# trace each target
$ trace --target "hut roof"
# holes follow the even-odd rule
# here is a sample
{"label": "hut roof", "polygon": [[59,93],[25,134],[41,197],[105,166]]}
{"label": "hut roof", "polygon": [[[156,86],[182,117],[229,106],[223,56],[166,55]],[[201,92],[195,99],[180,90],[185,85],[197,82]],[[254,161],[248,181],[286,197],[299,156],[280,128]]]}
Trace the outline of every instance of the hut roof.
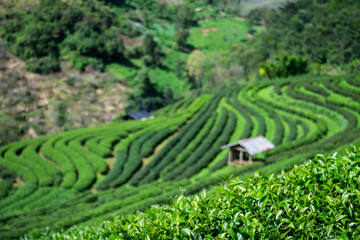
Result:
{"label": "hut roof", "polygon": [[252,155],[266,151],[274,148],[276,146],[264,137],[262,136],[256,136],[258,137],[243,139],[236,142],[225,145],[220,148],[223,149],[239,145],[245,149],[250,155]]}
{"label": "hut roof", "polygon": [[144,120],[152,117],[153,116],[149,113],[145,111],[138,111],[140,112],[135,112],[127,114],[133,119],[138,120]]}

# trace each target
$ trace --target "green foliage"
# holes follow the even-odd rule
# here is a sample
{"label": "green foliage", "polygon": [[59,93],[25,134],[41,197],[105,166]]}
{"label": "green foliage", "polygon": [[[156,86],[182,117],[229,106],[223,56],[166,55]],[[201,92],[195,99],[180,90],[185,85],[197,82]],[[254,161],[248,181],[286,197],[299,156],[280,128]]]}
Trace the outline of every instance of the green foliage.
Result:
{"label": "green foliage", "polygon": [[115,63],[111,63],[113,64],[108,64],[106,67],[106,71],[110,73],[115,77],[119,79],[131,79],[135,77],[137,73],[137,67],[133,67],[133,68],[123,65],[122,65]]}
{"label": "green foliage", "polygon": [[[153,84],[157,87],[158,91],[164,93],[166,89],[167,88],[171,88],[173,92],[174,98],[177,98],[181,96],[187,92],[190,88],[190,86],[186,79],[187,76],[181,76],[185,78],[183,79],[179,79],[177,75],[172,71],[164,70],[160,68],[156,68],[154,69],[150,69],[149,72],[150,77],[152,84]],[[179,72],[179,74],[185,73],[183,72]],[[184,64],[183,67],[182,65],[184,72]],[[181,71],[180,68],[179,71]]]}
{"label": "green foliage", "polygon": [[318,93],[326,97],[330,96],[330,95],[325,89],[314,85],[309,82],[304,84],[305,89],[309,90],[310,91]]}
{"label": "green foliage", "polygon": [[137,72],[136,76],[131,83],[135,91],[131,93],[128,98],[130,104],[127,111],[132,111],[135,109],[143,110],[152,111],[171,103],[187,91],[189,90],[190,86],[185,81],[180,81],[174,73],[160,68],[143,68]]}
{"label": "green foliage", "polygon": [[198,23],[198,25],[190,29],[190,36],[188,42],[196,48],[200,49],[208,55],[209,55],[213,52],[224,51],[232,45],[236,43],[238,44],[241,40],[247,40],[247,27],[245,21],[241,19],[237,18],[222,18],[218,19],[203,21]]}
{"label": "green foliage", "polygon": [[127,4],[136,8],[143,9],[145,9],[152,10],[156,8],[156,1],[152,0],[125,0],[126,4]]}
{"label": "green foliage", "polygon": [[189,37],[189,33],[188,29],[196,23],[195,18],[194,20],[195,13],[194,9],[193,9],[186,5],[178,5],[176,8],[176,20],[175,24],[176,26],[176,31],[175,42],[177,47],[181,50],[187,50],[189,47],[186,42],[187,38]]}
{"label": "green foliage", "polygon": [[59,62],[57,58],[52,56],[46,56],[42,57],[32,57],[28,59],[26,59],[26,65],[28,70],[32,72],[47,74],[57,71],[60,69],[59,66]]}
{"label": "green foliage", "polygon": [[160,107],[165,106],[161,95],[150,81],[150,77],[147,69],[143,69],[138,72],[136,77],[134,80],[134,91],[129,98],[131,106],[127,108],[130,109],[146,110],[149,111],[160,108]]}
{"label": "green foliage", "polygon": [[206,166],[216,155],[220,151],[219,146],[226,144],[231,134],[234,129],[235,123],[235,117],[232,113],[228,113],[225,109],[222,109],[219,120],[218,118],[212,129],[205,138],[187,157],[180,166],[177,164],[172,167],[172,170],[163,177],[166,181],[173,180],[178,180],[192,176]]}
{"label": "green foliage", "polygon": [[0,180],[0,199],[1,199],[7,196],[9,192],[12,188],[13,181],[9,179],[4,179],[6,180]]}
{"label": "green foliage", "polygon": [[144,62],[146,66],[159,66],[161,65],[161,61],[162,55],[161,50],[157,43],[154,40],[152,35],[148,34],[146,35],[145,36],[143,42],[143,52],[145,56],[144,58]]}
{"label": "green foliage", "polygon": [[[2,209],[9,206],[14,203],[16,203],[19,199],[23,199],[27,197],[36,191],[36,185],[34,184],[26,184],[26,185],[20,188],[13,194],[12,194],[6,198],[1,200],[0,203],[0,205]],[[7,168],[11,168],[12,167],[6,166]],[[21,169],[21,166],[20,167]]]}
{"label": "green foliage", "polygon": [[116,162],[114,165],[112,170],[106,176],[103,181],[100,182],[96,187],[96,188],[100,190],[105,189],[110,187],[111,182],[112,182],[121,174],[124,165],[128,156],[128,155],[127,151],[123,150],[116,152]]}
{"label": "green foliage", "polygon": [[[59,45],[63,40],[67,31],[72,28],[73,21],[76,21],[77,13],[71,9],[63,1],[55,0],[57,1],[41,0],[37,7],[36,7],[30,12],[25,12],[25,13],[9,11],[10,14],[5,16],[1,29],[1,35],[9,44],[12,51],[21,58],[27,61],[29,69],[38,72],[48,73],[49,71],[58,70],[58,59],[60,54]],[[56,8],[56,11],[51,10]]]}
{"label": "green foliage", "polygon": [[127,182],[134,173],[141,167],[142,163],[141,147],[154,133],[153,131],[145,129],[147,130],[145,131],[144,129],[144,133],[139,136],[136,140],[132,141],[130,146],[128,146],[128,155],[126,159],[122,159],[124,163],[121,170],[121,174],[118,174],[118,175],[110,185],[112,187],[116,187],[121,185]]}
{"label": "green foliage", "polygon": [[45,186],[48,185],[59,185],[61,181],[61,174],[60,172],[54,165],[40,157],[37,152],[37,148],[39,148],[41,143],[37,145],[28,145],[22,152],[22,157],[25,159],[31,159],[34,164],[34,165],[41,166],[43,168],[36,171],[38,176],[40,175],[39,180],[39,185]]}
{"label": "green foliage", "polygon": [[176,8],[176,27],[179,29],[186,29],[191,27],[195,23],[194,19],[195,11],[189,7],[183,4],[182,5],[178,5]]}
{"label": "green foliage", "polygon": [[108,167],[106,163],[102,158],[97,155],[85,150],[80,143],[81,139],[77,139],[72,141],[68,144],[69,148],[78,154],[80,154],[89,162],[90,162],[94,170],[95,170],[103,174],[107,173]]}
{"label": "green foliage", "polygon": [[76,174],[75,169],[68,157],[62,152],[54,148],[54,143],[59,139],[55,138],[52,138],[54,139],[49,139],[46,143],[41,146],[41,151],[45,156],[46,157],[54,161],[60,166],[63,173],[63,179],[61,185],[61,187],[67,188],[71,188],[74,184],[76,180]]}
{"label": "green foliage", "polygon": [[134,98],[139,98],[154,97],[159,96],[159,92],[157,92],[157,91],[150,81],[150,79],[148,71],[146,69],[142,69],[144,70],[138,72],[138,74],[134,81],[134,87],[135,85],[134,94]]}
{"label": "green foliage", "polygon": [[[161,177],[165,178],[164,179],[164,180],[168,180],[177,176],[177,175],[171,173],[175,172],[178,174],[182,172],[177,169],[177,168],[182,165],[183,165],[185,161],[189,161],[189,159],[193,159],[190,162],[194,160],[199,158],[199,152],[202,153],[203,149],[202,141],[210,134],[211,130],[214,126],[215,121],[217,117],[220,117],[216,114],[213,114],[208,120],[205,125],[201,128],[201,130],[191,142],[178,154],[174,160],[174,161],[169,164],[161,171]],[[223,117],[227,117],[222,115],[222,119],[223,121]],[[209,146],[211,144],[208,144],[208,148]],[[201,149],[198,148],[201,146]]]}
{"label": "green foliage", "polygon": [[[133,239],[167,239],[200,238],[232,239],[253,238],[259,239],[300,238],[357,238],[359,233],[357,220],[359,205],[359,185],[356,177],[359,173],[359,162],[360,156],[358,148],[354,147],[343,156],[326,156],[318,154],[306,164],[294,167],[290,172],[267,176],[258,171],[253,177],[237,179],[219,187],[209,195],[205,191],[194,197],[178,196],[169,205],[161,206],[155,206],[143,213],[118,218],[111,222],[104,222],[100,228],[89,228],[81,232],[82,236],[97,238],[103,237]],[[55,233],[56,238],[73,238],[79,235],[79,228],[73,228],[65,233]],[[52,237],[51,232],[42,237]]]}
{"label": "green foliage", "polygon": [[[332,2],[317,2],[305,0],[284,3],[282,7],[277,9],[263,5],[247,14],[247,21],[245,30],[249,37],[249,41],[240,43],[238,38],[236,43],[227,47],[227,52],[223,57],[223,68],[228,69],[231,64],[235,63],[243,67],[245,78],[250,79],[259,79],[259,67],[261,75],[266,75],[270,78],[276,78],[305,73],[309,71],[319,71],[322,65],[330,67],[323,71],[330,72],[335,66],[347,72],[354,72],[357,68],[359,34],[358,27],[359,19],[354,10],[360,7],[358,2],[347,1],[336,8]],[[215,40],[220,37],[221,30],[212,35],[211,39],[214,43],[209,48],[215,48],[216,44]],[[195,41],[202,40],[201,34],[196,34]],[[251,5],[250,0],[243,5]],[[227,38],[231,38],[232,34],[226,34]],[[199,43],[193,43],[194,46],[199,46]],[[281,1],[273,1],[278,5]],[[222,46],[226,46],[227,42],[223,42]],[[232,29],[225,31],[231,33]],[[310,68],[305,65],[314,66]],[[243,8],[244,12],[249,11]]]}
{"label": "green foliage", "polygon": [[176,33],[175,41],[177,45],[180,49],[184,48],[188,45],[186,45],[186,41],[189,36],[189,32],[187,30],[181,29],[182,30],[178,30],[177,35]]}
{"label": "green foliage", "polygon": [[86,67],[90,67],[96,70],[100,71],[104,69],[104,63],[99,59],[95,57],[83,56],[77,52],[73,51],[71,51],[67,53],[66,56],[67,61],[71,64],[73,68],[78,69],[76,70],[81,71],[85,70]]}
{"label": "green foliage", "polygon": [[[96,176],[94,170],[91,165],[81,153],[76,151],[76,150],[69,148],[67,148],[66,143],[66,142],[70,140],[66,138],[63,138],[55,144],[55,149],[59,150],[60,151],[69,159],[76,170],[78,175],[75,183],[73,186],[74,189],[79,191],[83,191],[89,188],[95,182],[96,178]],[[70,136],[71,140],[72,136]]]}
{"label": "green foliage", "polygon": [[[353,238],[357,207],[356,185],[348,186],[347,184],[357,184],[359,150],[355,150],[344,157],[317,157],[308,163],[307,159],[313,158],[318,152],[331,153],[335,150],[341,152],[345,144],[359,143],[360,91],[359,77],[353,74],[341,76],[304,75],[287,79],[263,81],[222,90],[215,94],[183,100],[170,107],[158,111],[155,118],[144,121],[116,121],[106,125],[69,131],[51,136],[14,143],[0,147],[0,188],[4,178],[10,180],[15,186],[10,190],[6,184],[7,192],[0,202],[1,239],[13,239],[31,233],[27,238],[43,239],[52,238],[58,239],[75,238],[94,239],[109,238],[112,234],[121,239],[123,234],[129,234],[129,238],[144,239],[148,233],[150,238],[189,238],[188,231],[192,232],[196,238],[209,238],[228,239],[241,234],[245,238],[279,238],[283,237],[306,238],[314,232],[320,235],[313,238],[338,238],[337,231],[348,232],[347,238]],[[254,163],[239,167],[227,166],[227,152],[220,150],[219,146],[244,138],[256,136],[262,134],[276,144],[276,149],[254,156]],[[161,211],[145,210],[154,204],[166,204],[177,195],[193,195],[224,181],[232,175],[241,176],[241,181],[226,184],[222,190],[209,189],[204,201],[183,197],[186,201],[164,206]],[[356,194],[348,201],[353,205],[351,215],[347,209],[352,207],[346,202],[339,204],[338,197],[350,191]],[[102,229],[81,227],[95,225],[114,216],[120,216],[114,223],[106,222]],[[247,181],[243,174],[252,175],[260,169],[265,175],[256,175]],[[290,170],[294,165],[307,163],[285,174],[281,170]],[[334,204],[323,199],[321,194],[325,194],[332,198]],[[143,86],[139,93],[153,90]],[[82,225],[76,229],[64,230],[74,225]],[[263,176],[274,173],[280,173],[269,178]],[[163,97],[171,98],[171,92],[167,92]],[[338,214],[347,216],[337,221]],[[141,210],[146,212],[129,215]],[[53,228],[43,229],[50,224]],[[174,210],[172,206],[182,206]],[[283,211],[276,219],[279,210]]]}
{"label": "green foliage", "polygon": [[94,1],[88,1],[74,2],[70,3],[58,0],[54,1],[42,0],[26,12],[16,11],[10,11],[12,5],[3,5],[9,9],[9,14],[5,14],[3,23],[1,27],[1,36],[8,42],[13,53],[26,61],[28,69],[35,72],[46,73],[59,70],[59,61],[64,53],[72,55],[63,57],[68,58],[75,68],[82,70],[87,66],[95,67],[97,69],[102,69],[102,67],[96,67],[97,64],[121,59],[124,49],[122,40],[119,29],[111,20],[116,16],[107,8]]}
{"label": "green foliage", "polygon": [[308,66],[308,60],[305,58],[300,56],[290,55],[279,55],[281,56],[276,56],[272,59],[268,60],[260,65],[260,67],[264,69],[266,74],[270,79],[275,78],[283,78],[296,75],[304,74],[308,72],[309,71]]}
{"label": "green foliage", "polygon": [[180,131],[177,135],[166,144],[152,160],[151,162],[134,175],[133,179],[133,183],[144,184],[148,183],[158,178],[161,170],[175,158],[179,151],[185,147],[188,143],[200,130],[212,113],[211,113],[215,108],[219,100],[218,98],[209,102],[204,106],[200,110],[192,121],[183,128]]}
{"label": "green foliage", "polygon": [[[101,157],[107,157],[111,156],[111,149],[105,147],[99,144],[99,139],[97,138],[91,138],[85,142],[85,146],[92,152],[96,154]],[[101,140],[101,137],[100,138]]]}
{"label": "green foliage", "polygon": [[289,132],[286,139],[285,140],[286,142],[290,142],[296,139],[297,133],[297,131],[296,122],[291,119],[287,118],[284,120],[286,120],[289,126]]}
{"label": "green foliage", "polygon": [[151,134],[153,135],[141,146],[140,154],[145,157],[146,157],[150,156],[153,152],[155,148],[159,143],[170,135],[174,131],[171,129],[165,129],[161,131],[160,131],[155,134]]}
{"label": "green foliage", "polygon": [[[347,63],[359,57],[359,40],[360,34],[359,29],[359,16],[356,10],[360,7],[358,1],[346,1],[342,4],[337,4],[338,1],[317,2],[304,0],[288,3],[278,11],[270,11],[266,12],[260,17],[265,23],[268,29],[260,39],[262,47],[267,53],[272,54],[275,52],[287,51],[292,54],[301,55],[307,57],[313,61],[320,63],[330,63],[334,64]],[[269,45],[269,38],[276,40],[276,44]],[[267,44],[267,49],[264,48]]]}
{"label": "green foliage", "polygon": [[272,140],[272,143],[276,146],[280,145],[283,140],[284,134],[284,127],[282,122],[280,118],[277,114],[273,113],[269,113],[269,116],[274,119],[275,125],[275,131],[276,135],[275,136]]}

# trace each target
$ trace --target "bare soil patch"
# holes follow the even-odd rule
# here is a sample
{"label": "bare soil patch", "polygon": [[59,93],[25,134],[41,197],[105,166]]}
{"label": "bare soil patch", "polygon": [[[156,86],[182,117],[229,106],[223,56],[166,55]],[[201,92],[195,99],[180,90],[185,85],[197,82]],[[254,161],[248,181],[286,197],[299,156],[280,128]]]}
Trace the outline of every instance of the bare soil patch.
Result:
{"label": "bare soil patch", "polygon": [[139,39],[135,38],[131,38],[125,35],[121,35],[121,37],[123,41],[125,48],[128,49],[135,46],[141,46],[143,41]]}
{"label": "bare soil patch", "polygon": [[13,187],[16,188],[17,188],[21,187],[25,185],[25,182],[21,179],[18,177],[16,177],[15,180],[14,184],[13,182]]}
{"label": "bare soil patch", "polygon": [[203,36],[208,36],[210,32],[217,32],[219,29],[216,27],[213,27],[209,28],[201,28],[201,33],[202,31]]}
{"label": "bare soil patch", "polygon": [[[120,80],[115,79],[111,74],[96,71],[90,68],[83,72],[80,72],[74,69],[66,62],[61,62],[61,72],[44,75],[33,73],[26,70],[26,66],[24,62],[9,52],[7,48],[3,47],[2,52],[7,53],[0,56],[0,108],[2,112],[14,118],[20,119],[17,124],[16,128],[26,130],[14,140],[28,139],[40,136],[61,132],[67,129],[92,126],[109,123],[121,113],[125,107],[127,90]],[[57,116],[54,112],[54,106],[60,102],[65,109],[66,121],[61,125],[57,124]],[[138,44],[142,41],[136,41],[133,39],[128,39],[129,44]]]}

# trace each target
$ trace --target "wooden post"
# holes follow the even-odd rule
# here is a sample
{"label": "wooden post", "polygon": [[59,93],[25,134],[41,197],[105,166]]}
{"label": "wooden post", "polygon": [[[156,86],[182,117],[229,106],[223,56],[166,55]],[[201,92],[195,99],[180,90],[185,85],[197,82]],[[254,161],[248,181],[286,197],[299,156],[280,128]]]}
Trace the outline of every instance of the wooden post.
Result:
{"label": "wooden post", "polygon": [[239,154],[239,164],[241,167],[243,160],[243,151],[240,151]]}
{"label": "wooden post", "polygon": [[249,163],[252,163],[252,157],[253,156],[249,155]]}
{"label": "wooden post", "polygon": [[228,165],[231,165],[232,157],[232,150],[230,149],[228,156]]}

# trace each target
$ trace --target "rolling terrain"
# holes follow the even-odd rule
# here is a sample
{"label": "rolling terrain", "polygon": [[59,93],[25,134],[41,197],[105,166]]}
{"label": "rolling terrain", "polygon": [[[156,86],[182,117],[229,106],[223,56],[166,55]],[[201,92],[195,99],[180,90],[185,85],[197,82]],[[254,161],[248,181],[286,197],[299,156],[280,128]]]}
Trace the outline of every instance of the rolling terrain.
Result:
{"label": "rolling terrain", "polygon": [[145,211],[125,216],[120,216],[110,221],[104,221],[99,227],[73,227],[66,231],[57,231],[49,230],[42,233],[40,239],[176,239],[330,239],[359,239],[359,218],[359,184],[358,180],[360,155],[359,148],[352,146],[343,153],[328,155],[319,154],[302,165],[295,166],[289,171],[267,176],[258,171],[252,176],[239,177],[219,186],[212,191],[204,191],[194,196],[179,196],[169,203],[161,206],[156,205]]}
{"label": "rolling terrain", "polygon": [[[31,140],[13,143],[0,148],[1,181],[0,220],[0,239],[18,238],[31,232],[35,236],[49,226],[56,229],[67,228],[74,225],[87,226],[97,225],[106,219],[144,209],[154,204],[166,203],[176,195],[197,193],[218,183],[231,176],[240,176],[261,170],[266,174],[275,173],[289,169],[295,164],[303,163],[320,152],[326,153],[343,148],[346,144],[359,144],[360,124],[360,77],[356,75],[328,76],[315,75],[305,75],[298,77],[247,84],[223,90],[217,93],[204,95],[196,99],[183,100],[172,106],[158,111],[154,119],[143,121],[116,122],[101,126],[71,131]],[[237,168],[227,166],[227,151],[220,151],[220,146],[244,138],[252,137],[262,135],[275,144],[276,148],[257,157],[263,160]]]}

